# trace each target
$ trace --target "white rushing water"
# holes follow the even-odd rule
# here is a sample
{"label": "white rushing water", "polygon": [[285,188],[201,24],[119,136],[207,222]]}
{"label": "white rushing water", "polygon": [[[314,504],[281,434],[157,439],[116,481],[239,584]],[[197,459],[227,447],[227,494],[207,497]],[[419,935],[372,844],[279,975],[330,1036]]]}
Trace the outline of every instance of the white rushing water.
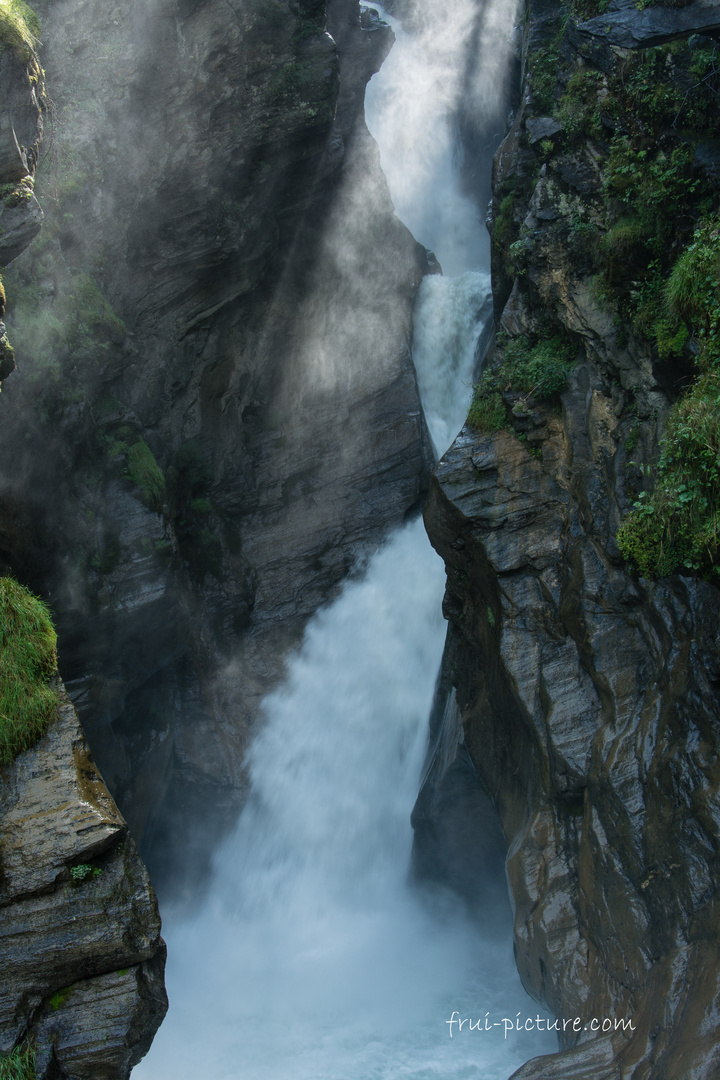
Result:
{"label": "white rushing water", "polygon": [[[283,684],[264,701],[264,722],[250,752],[251,795],[234,832],[215,853],[209,898],[198,914],[167,920],[169,1012],[146,1059],[132,1073],[137,1080],[503,1080],[526,1059],[557,1048],[550,1034],[506,1032],[502,1020],[537,1016],[537,1008],[524,994],[514,967],[509,910],[500,911],[491,926],[472,925],[447,897],[439,909],[407,885],[412,835],[409,820],[427,744],[428,720],[445,632],[441,611],[445,573],[418,520],[396,533],[370,560],[362,576],[347,583],[338,599],[312,619]],[[396,206],[406,222],[458,277],[427,277],[416,303],[414,356],[426,415],[438,453],[449,445],[466,414],[480,325],[477,318],[489,291],[477,211],[461,193],[456,182],[449,117],[473,26],[470,0],[449,0],[436,15],[437,53],[432,50],[432,22],[413,35],[401,33],[379,76],[371,83],[368,110]],[[496,66],[501,18],[505,40],[514,15],[514,0],[489,0],[484,35]],[[422,150],[420,129],[433,123],[437,136]],[[480,1027],[459,1030],[448,1023],[454,1014]],[[408,164],[399,170],[393,165],[392,145]],[[415,219],[402,200],[422,206]],[[407,141],[396,132],[410,132],[412,116],[416,135]],[[428,93],[417,100],[424,70]]]}

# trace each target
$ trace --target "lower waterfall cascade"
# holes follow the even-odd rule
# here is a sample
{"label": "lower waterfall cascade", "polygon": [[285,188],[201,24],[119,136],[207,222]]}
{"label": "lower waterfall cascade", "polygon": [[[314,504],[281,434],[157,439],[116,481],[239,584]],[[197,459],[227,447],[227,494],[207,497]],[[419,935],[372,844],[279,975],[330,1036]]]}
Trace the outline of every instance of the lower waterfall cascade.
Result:
{"label": "lower waterfall cascade", "polygon": [[[132,1073],[140,1080],[425,1080],[504,1080],[528,1058],[557,1049],[549,1031],[507,1029],[507,1023],[540,1015],[520,984],[513,960],[509,904],[480,926],[449,896],[427,895],[407,883],[412,836],[410,819],[427,745],[427,727],[445,635],[441,608],[445,571],[418,518],[394,534],[345,585],[339,597],[310,620],[301,649],[289,659],[286,680],[264,700],[264,721],[249,752],[250,795],[234,831],[215,851],[207,898],[194,915],[165,913],[170,1011],[146,1058]],[[480,45],[470,0],[453,0],[415,33],[407,32],[392,18],[397,43],[367,91],[368,126],[378,142],[396,211],[420,242],[432,247],[448,276],[425,277],[416,302],[413,352],[425,414],[437,455],[450,444],[467,414],[483,311],[490,293],[485,238],[477,210],[458,188],[458,154],[452,138],[452,109],[471,42],[497,64],[507,62],[515,0],[487,0]],[[399,168],[391,163],[393,142],[401,159],[411,143],[424,166]],[[435,131],[431,150],[413,135],[414,126],[430,127]],[[460,1031],[453,1017],[472,1021]],[[430,96],[412,96],[422,83]],[[496,66],[485,81],[498,82]]]}

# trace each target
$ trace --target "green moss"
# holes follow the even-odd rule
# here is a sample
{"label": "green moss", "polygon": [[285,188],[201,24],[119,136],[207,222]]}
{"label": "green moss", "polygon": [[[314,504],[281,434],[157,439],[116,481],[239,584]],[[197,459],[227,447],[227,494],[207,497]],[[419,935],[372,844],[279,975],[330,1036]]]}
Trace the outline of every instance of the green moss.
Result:
{"label": "green moss", "polygon": [[30,6],[22,0],[0,0],[0,41],[4,45],[10,47],[18,58],[24,62],[35,59],[36,50],[39,44],[40,28],[39,20]]}
{"label": "green moss", "polygon": [[197,514],[201,516],[206,516],[210,514],[212,510],[212,505],[209,499],[203,498],[194,498],[189,503],[189,510],[193,513]]}
{"label": "green moss", "polygon": [[127,476],[141,491],[144,502],[152,509],[160,512],[165,494],[165,479],[152,452],[144,441],[141,439],[127,450]]}
{"label": "green moss", "polygon": [[0,577],[0,763],[7,764],[20,752],[32,746],[45,732],[58,704],[58,692],[48,685],[50,678],[57,673],[56,636],[46,605],[13,579]]}
{"label": "green moss", "polygon": [[0,1080],[36,1080],[36,1060],[34,1050],[30,1047],[15,1049],[6,1054],[0,1054]]}
{"label": "green moss", "polygon": [[57,991],[50,997],[49,1002],[50,1008],[54,1011],[58,1011],[62,1006],[70,993],[70,988],[64,988]]}
{"label": "green moss", "polygon": [[621,217],[603,237],[600,246],[602,251],[608,259],[626,261],[641,258],[647,263],[646,230],[642,221],[637,217]]}
{"label": "green moss", "polygon": [[96,281],[88,274],[81,273],[74,278],[71,292],[65,307],[65,324],[63,334],[68,344],[81,349],[86,345],[101,344],[122,344],[127,335],[126,327],[116,314],[100,289]]}

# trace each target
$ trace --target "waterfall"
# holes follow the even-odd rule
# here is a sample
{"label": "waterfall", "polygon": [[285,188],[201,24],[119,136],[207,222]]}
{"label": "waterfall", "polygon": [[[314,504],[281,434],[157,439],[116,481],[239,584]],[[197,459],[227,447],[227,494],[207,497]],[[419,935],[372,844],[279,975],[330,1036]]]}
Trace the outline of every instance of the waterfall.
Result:
{"label": "waterfall", "polygon": [[[484,928],[472,923],[450,898],[422,898],[406,883],[412,839],[409,819],[426,750],[428,718],[445,635],[441,611],[445,572],[418,519],[391,537],[333,603],[310,620],[301,649],[289,661],[286,681],[264,700],[264,721],[249,753],[250,795],[234,832],[215,853],[208,901],[194,916],[166,920],[170,1011],[149,1054],[132,1076],[150,1080],[503,1080],[528,1057],[557,1048],[549,1033],[506,1031],[502,1020],[537,1016],[537,1009],[521,988],[513,962],[509,906]],[[477,210],[460,189],[452,136],[452,111],[466,83],[459,76],[472,41],[478,46],[477,8],[467,0],[451,0],[409,34],[396,25],[397,43],[367,92],[368,122],[378,141],[397,212],[454,276],[426,278],[416,304],[414,356],[426,415],[437,452],[445,450],[466,414],[482,310],[490,292],[486,249]],[[515,0],[491,0],[486,7],[479,49],[489,48],[496,66],[498,40],[506,51]],[[433,145],[422,143],[419,129],[433,122]],[[448,1025],[454,1015],[472,1020],[475,1030]],[[397,168],[392,146],[412,164],[410,168]]]}

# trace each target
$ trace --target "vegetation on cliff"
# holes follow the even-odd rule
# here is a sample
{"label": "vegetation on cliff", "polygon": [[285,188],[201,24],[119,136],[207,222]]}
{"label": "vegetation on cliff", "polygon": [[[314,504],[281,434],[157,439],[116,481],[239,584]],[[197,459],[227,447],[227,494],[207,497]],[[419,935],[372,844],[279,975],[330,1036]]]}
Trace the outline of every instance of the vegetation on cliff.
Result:
{"label": "vegetation on cliff", "polygon": [[468,416],[468,423],[479,431],[493,432],[510,425],[503,398],[510,400],[512,412],[517,415],[525,409],[529,398],[545,401],[555,400],[565,387],[568,373],[576,357],[576,350],[568,338],[558,335],[532,345],[526,336],[521,335],[504,343],[502,361],[495,369],[487,368],[474,388],[473,398]]}
{"label": "vegetation on cliff", "polygon": [[32,746],[45,731],[58,705],[58,693],[50,681],[57,672],[56,636],[48,610],[45,604],[12,578],[0,578],[0,764],[7,764],[21,751]]}
{"label": "vegetation on cliff", "polygon": [[0,42],[10,47],[22,62],[32,61],[36,63],[35,50],[39,43],[40,27],[39,21],[35,13],[29,5],[22,0],[0,0]]}
{"label": "vegetation on cliff", "polygon": [[[513,423],[517,391],[542,400],[544,383],[539,378],[534,388],[516,377],[514,354],[539,355],[570,330],[559,294],[579,280],[589,281],[597,306],[613,319],[616,348],[648,356],[660,384],[673,400],[658,452],[629,463],[627,494],[632,505],[616,537],[621,553],[636,571],[650,578],[681,571],[715,578],[720,562],[718,527],[720,520],[720,224],[720,107],[720,69],[715,42],[698,34],[657,47],[614,51],[598,40],[590,47],[572,34],[573,22],[602,14],[609,5],[595,0],[575,0],[545,21],[543,47],[529,50],[527,74],[531,105],[524,113],[525,130],[517,169],[499,178],[493,232],[494,265],[504,303],[513,287],[529,297],[532,310],[543,309],[541,325],[513,327],[477,387],[468,422],[487,432]],[[654,424],[653,407],[639,406],[638,388],[627,387],[637,400],[628,410],[627,454],[634,452],[643,423]]]}
{"label": "vegetation on cliff", "polygon": [[720,531],[720,222],[715,218],[696,229],[693,242],[677,260],[663,293],[668,313],[663,319],[675,332],[674,341],[696,343],[698,377],[671,410],[660,457],[655,470],[655,485],[650,492],[643,491],[618,533],[618,545],[625,556],[645,577],[662,576],[681,569],[717,577]]}

